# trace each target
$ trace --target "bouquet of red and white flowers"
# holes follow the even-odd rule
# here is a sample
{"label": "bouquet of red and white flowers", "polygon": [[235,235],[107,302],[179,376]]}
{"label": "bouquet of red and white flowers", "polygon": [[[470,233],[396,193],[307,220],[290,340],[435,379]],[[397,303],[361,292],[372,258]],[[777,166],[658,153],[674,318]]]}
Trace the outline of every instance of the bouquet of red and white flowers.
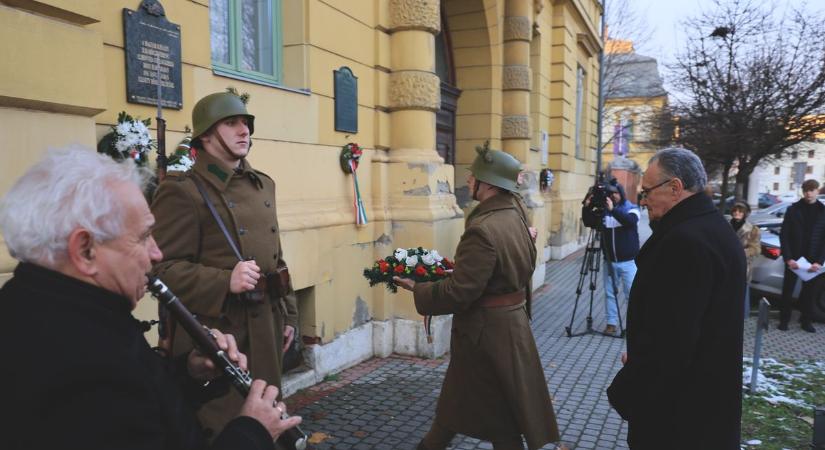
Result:
{"label": "bouquet of red and white flowers", "polygon": [[364,269],[363,273],[371,286],[381,283],[385,283],[388,289],[393,293],[397,292],[397,286],[393,280],[394,276],[412,279],[417,282],[434,281],[448,277],[454,266],[453,262],[443,257],[435,250],[429,250],[420,247],[407,249],[399,248],[392,255],[375,262],[371,268]]}

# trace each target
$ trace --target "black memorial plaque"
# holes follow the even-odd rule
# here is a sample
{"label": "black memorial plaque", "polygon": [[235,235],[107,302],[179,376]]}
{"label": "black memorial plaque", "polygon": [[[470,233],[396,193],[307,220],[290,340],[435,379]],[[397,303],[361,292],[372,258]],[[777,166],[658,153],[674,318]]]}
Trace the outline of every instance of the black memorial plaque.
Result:
{"label": "black memorial plaque", "polygon": [[153,105],[157,105],[158,95],[158,78],[160,78],[161,94],[161,103],[163,107],[182,110],[181,67],[181,41],[180,26],[167,21],[162,5],[156,0],[142,0],[137,12],[124,8],[123,13],[126,66],[127,102]]}
{"label": "black memorial plaque", "polygon": [[335,103],[334,108],[334,122],[335,130],[345,132],[354,133],[358,133],[357,98],[357,79],[349,68],[344,66],[338,70],[334,70],[334,99]]}

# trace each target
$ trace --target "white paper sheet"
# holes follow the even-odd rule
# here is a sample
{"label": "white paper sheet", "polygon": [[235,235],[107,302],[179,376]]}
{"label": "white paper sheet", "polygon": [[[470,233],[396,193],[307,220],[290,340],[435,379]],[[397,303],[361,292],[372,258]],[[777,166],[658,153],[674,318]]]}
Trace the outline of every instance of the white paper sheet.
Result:
{"label": "white paper sheet", "polygon": [[823,273],[823,268],[820,268],[820,270],[815,272],[811,272],[808,270],[811,266],[811,264],[806,258],[802,257],[797,261],[799,268],[794,270],[793,268],[792,270],[802,281],[806,282]]}

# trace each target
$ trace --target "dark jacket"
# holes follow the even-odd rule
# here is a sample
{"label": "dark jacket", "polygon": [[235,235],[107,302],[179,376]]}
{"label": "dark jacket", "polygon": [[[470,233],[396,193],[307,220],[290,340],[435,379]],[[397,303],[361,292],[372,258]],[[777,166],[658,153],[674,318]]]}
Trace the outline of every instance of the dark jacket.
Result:
{"label": "dark jacket", "polygon": [[631,290],[628,308],[627,343],[628,361],[615,377],[607,392],[611,404],[629,424],[628,441],[632,449],[679,449],[739,450],[741,409],[743,322],[742,300],[744,296],[746,263],[742,247],[734,232],[706,195],[699,193],[675,205],[660,221],[636,259],[638,270]]}
{"label": "dark jacket", "polygon": [[457,248],[455,269],[451,277],[441,281],[416,283],[414,290],[414,299],[417,311],[423,315],[453,314],[450,361],[438,401],[435,421],[448,430],[488,441],[506,440],[524,434],[528,448],[532,450],[559,439],[557,424],[542,365],[531,330],[525,303],[493,308],[479,307],[480,297],[514,293],[523,290],[529,293],[529,283],[536,263],[537,249],[528,231],[526,209],[517,197],[508,193],[501,193],[481,202],[467,217],[465,229]]}
{"label": "dark jacket", "polygon": [[[818,212],[813,223],[806,227],[804,215],[802,209],[806,206],[803,198],[788,207],[783,220],[780,235],[781,252],[784,261],[797,260],[804,256],[811,262],[818,262],[822,264],[825,259],[825,205],[818,201],[813,205]],[[811,231],[811,236],[805,236],[806,228]]]}
{"label": "dark jacket", "polygon": [[[174,370],[148,346],[139,323],[131,314],[130,303],[126,298],[36,265],[21,263],[16,269],[13,278],[0,289],[0,301],[5,309],[0,319],[0,338],[4,342],[6,363],[0,374],[0,385],[7,387],[3,405],[7,418],[0,422],[0,448],[7,450],[73,448],[88,450],[134,449],[175,450],[207,448],[192,408],[229,387],[226,383],[211,383],[219,389],[203,388],[185,374],[185,359],[180,359]],[[236,418],[215,441],[212,448],[231,449],[271,449],[272,440],[265,428],[253,418]]]}
{"label": "dark jacket", "polygon": [[603,226],[602,237],[602,246],[605,258],[613,262],[621,262],[633,260],[639,252],[640,244],[638,230],[638,222],[641,214],[638,206],[627,200],[622,185],[616,185],[621,196],[621,202],[614,206],[612,211],[605,210],[605,216],[599,224],[599,218],[594,215],[591,208],[582,207],[582,218],[586,226]]}

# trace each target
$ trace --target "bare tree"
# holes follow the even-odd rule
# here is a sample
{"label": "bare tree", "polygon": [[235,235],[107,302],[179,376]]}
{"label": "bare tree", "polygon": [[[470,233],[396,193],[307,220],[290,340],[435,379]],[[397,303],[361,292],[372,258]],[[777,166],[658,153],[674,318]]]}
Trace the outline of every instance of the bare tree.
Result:
{"label": "bare tree", "polygon": [[707,164],[721,169],[723,196],[726,192],[731,169],[736,168],[735,195],[740,199],[746,196],[745,190],[749,176],[760,162],[780,158],[791,152],[790,148],[825,131],[825,121],[820,119],[825,110],[825,25],[821,14],[791,9],[778,21],[769,5],[749,0],[716,1],[714,10],[685,22],[690,37],[675,66],[674,83],[685,96],[685,100],[674,107],[679,118],[679,142],[697,152]]}
{"label": "bare tree", "polygon": [[[646,21],[632,5],[630,0],[605,0],[607,32],[606,40],[624,41],[632,44],[634,50],[639,50],[643,52],[653,38],[653,30]],[[626,68],[619,64],[610,64],[609,59],[617,55],[608,53],[604,75],[604,87],[605,98],[609,98],[633,80],[628,76]],[[616,58],[620,62],[622,58]]]}

